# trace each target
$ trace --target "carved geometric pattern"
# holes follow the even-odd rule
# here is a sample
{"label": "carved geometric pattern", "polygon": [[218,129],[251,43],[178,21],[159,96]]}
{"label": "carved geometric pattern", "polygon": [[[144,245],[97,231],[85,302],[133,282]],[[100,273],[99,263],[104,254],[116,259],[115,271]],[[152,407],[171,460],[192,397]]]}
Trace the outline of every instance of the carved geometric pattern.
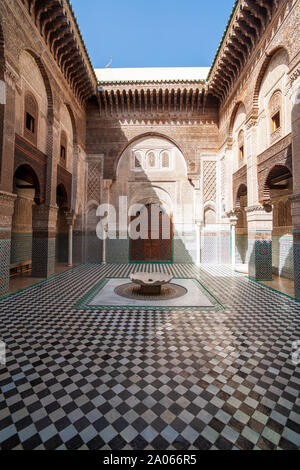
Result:
{"label": "carved geometric pattern", "polygon": [[[169,272],[175,276],[200,279],[226,307],[226,313],[200,309],[195,312],[186,309],[165,312],[158,309],[151,312],[141,308],[131,311],[121,307],[119,311],[109,309],[92,314],[90,310],[75,311],[71,308],[97,283],[106,277],[126,277],[137,268],[133,265],[94,265],[80,266],[0,301],[1,340],[6,342],[6,368],[0,366],[1,407],[0,420],[0,446],[2,450],[25,449],[164,450],[188,450],[195,452],[206,449],[274,449],[299,450],[298,368],[291,363],[292,343],[296,341],[300,304],[257,283],[252,282],[224,267],[206,267],[151,265],[154,271]],[[139,270],[148,271],[149,265],[138,265]]]}
{"label": "carved geometric pattern", "polygon": [[218,260],[218,241],[217,234],[210,234],[203,237],[202,238],[202,242],[201,253],[202,251],[201,262],[204,264],[217,264]]}
{"label": "carved geometric pattern", "polygon": [[216,162],[212,161],[205,161],[204,164],[203,169],[204,193],[203,195],[204,199],[204,203],[208,201],[211,201],[216,202]]}
{"label": "carved geometric pattern", "polygon": [[4,240],[6,239],[2,239],[1,241],[0,239],[0,296],[6,294],[8,290],[9,286],[9,275],[10,253],[11,243],[10,239]]}
{"label": "carved geometric pattern", "polygon": [[295,294],[296,298],[300,299],[300,243],[295,243],[294,241],[294,247],[293,245],[294,251],[294,274],[295,290]]}
{"label": "carved geometric pattern", "polygon": [[250,264],[249,268],[250,276],[257,280],[272,280],[272,240],[258,239],[254,241],[254,248],[252,251],[250,258]]}
{"label": "carved geometric pattern", "polygon": [[99,161],[95,161],[97,162],[89,162],[88,167],[88,201],[92,200],[99,201],[100,195],[100,188],[101,190],[100,184],[101,166],[101,162]]}
{"label": "carved geometric pattern", "polygon": [[258,156],[258,171],[259,193],[259,200],[261,201],[269,199],[269,194],[266,188],[266,182],[269,174],[273,167],[277,165],[286,166],[292,175],[292,154],[291,135],[289,135],[270,147],[264,152]]}
{"label": "carved geometric pattern", "polygon": [[269,108],[270,116],[273,117],[277,112],[281,110],[282,102],[282,95],[281,91],[277,90],[272,96],[269,103]]}

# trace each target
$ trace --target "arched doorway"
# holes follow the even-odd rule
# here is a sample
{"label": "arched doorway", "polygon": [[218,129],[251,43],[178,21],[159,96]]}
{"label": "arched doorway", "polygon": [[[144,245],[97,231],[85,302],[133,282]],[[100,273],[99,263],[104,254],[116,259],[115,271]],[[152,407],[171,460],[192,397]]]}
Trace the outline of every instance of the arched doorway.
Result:
{"label": "arched doorway", "polygon": [[248,192],[246,184],[241,184],[238,190],[236,201],[237,220],[236,231],[236,260],[237,264],[247,264],[249,260],[248,241],[248,228],[247,215],[245,209],[248,205]]}
{"label": "arched doorway", "polygon": [[293,192],[293,178],[289,169],[284,165],[278,164],[271,169],[266,180],[264,191],[264,198],[273,208],[272,252],[272,266],[273,274],[293,280],[294,276],[293,251],[293,231],[291,209],[291,203],[289,197]]}
{"label": "arched doorway", "polygon": [[206,264],[217,264],[218,260],[218,243],[217,232],[216,228],[217,216],[214,203],[210,202],[204,207],[203,216],[203,230],[201,238],[201,263]]}
{"label": "arched doorway", "polygon": [[33,230],[33,205],[40,202],[40,186],[38,178],[33,169],[28,165],[25,164],[18,167],[14,175],[14,192],[17,196],[14,206],[14,211],[12,219],[11,251],[10,266],[10,275],[14,278],[22,274],[30,272],[32,267],[32,252]]}
{"label": "arched doorway", "polygon": [[141,237],[136,239],[130,237],[130,262],[167,262],[171,263],[173,260],[173,224],[172,219],[160,205],[156,204],[146,204],[143,209],[144,213],[138,212],[136,216],[131,218],[132,226],[140,233]]}

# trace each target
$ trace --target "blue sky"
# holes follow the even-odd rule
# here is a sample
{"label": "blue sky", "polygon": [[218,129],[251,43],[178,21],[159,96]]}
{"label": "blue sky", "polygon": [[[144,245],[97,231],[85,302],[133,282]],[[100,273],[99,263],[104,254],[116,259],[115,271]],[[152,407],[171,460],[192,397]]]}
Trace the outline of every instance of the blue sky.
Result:
{"label": "blue sky", "polygon": [[233,0],[72,0],[72,5],[75,13],[92,62],[95,68],[105,67],[112,56],[113,61],[112,67],[185,67],[210,66],[222,36],[235,1]]}

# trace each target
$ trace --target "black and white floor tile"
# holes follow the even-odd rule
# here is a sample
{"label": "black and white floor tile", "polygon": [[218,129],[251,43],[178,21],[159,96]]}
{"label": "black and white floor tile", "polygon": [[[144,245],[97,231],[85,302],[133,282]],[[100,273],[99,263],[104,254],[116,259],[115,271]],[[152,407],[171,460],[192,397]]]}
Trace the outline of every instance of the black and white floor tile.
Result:
{"label": "black and white floor tile", "polygon": [[[183,265],[82,265],[0,301],[0,339],[6,343],[7,366],[0,365],[0,449],[156,449],[300,449],[299,404],[300,368],[292,362],[293,343],[299,339],[300,304],[224,267]],[[220,311],[202,310],[192,312],[148,310],[74,310],[73,306],[104,277],[128,277],[129,273],[140,269],[172,272],[176,277],[197,278],[227,307]]]}

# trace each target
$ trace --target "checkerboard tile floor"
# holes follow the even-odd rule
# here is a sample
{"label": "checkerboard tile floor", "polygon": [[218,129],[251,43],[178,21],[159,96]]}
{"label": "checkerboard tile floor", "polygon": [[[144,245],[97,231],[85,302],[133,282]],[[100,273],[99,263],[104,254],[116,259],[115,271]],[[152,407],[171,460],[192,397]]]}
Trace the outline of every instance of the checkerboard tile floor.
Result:
{"label": "checkerboard tile floor", "polygon": [[[214,266],[170,265],[83,265],[0,301],[0,338],[7,344],[7,366],[0,366],[0,449],[160,449],[300,449],[299,401],[300,368],[292,363],[293,342],[300,338],[296,330],[299,324],[300,304],[223,267]],[[172,272],[177,277],[197,277],[227,308],[218,312],[201,310],[188,313],[184,311],[118,310],[113,311],[73,310],[74,304],[103,277],[127,277],[130,272],[142,269]]]}

